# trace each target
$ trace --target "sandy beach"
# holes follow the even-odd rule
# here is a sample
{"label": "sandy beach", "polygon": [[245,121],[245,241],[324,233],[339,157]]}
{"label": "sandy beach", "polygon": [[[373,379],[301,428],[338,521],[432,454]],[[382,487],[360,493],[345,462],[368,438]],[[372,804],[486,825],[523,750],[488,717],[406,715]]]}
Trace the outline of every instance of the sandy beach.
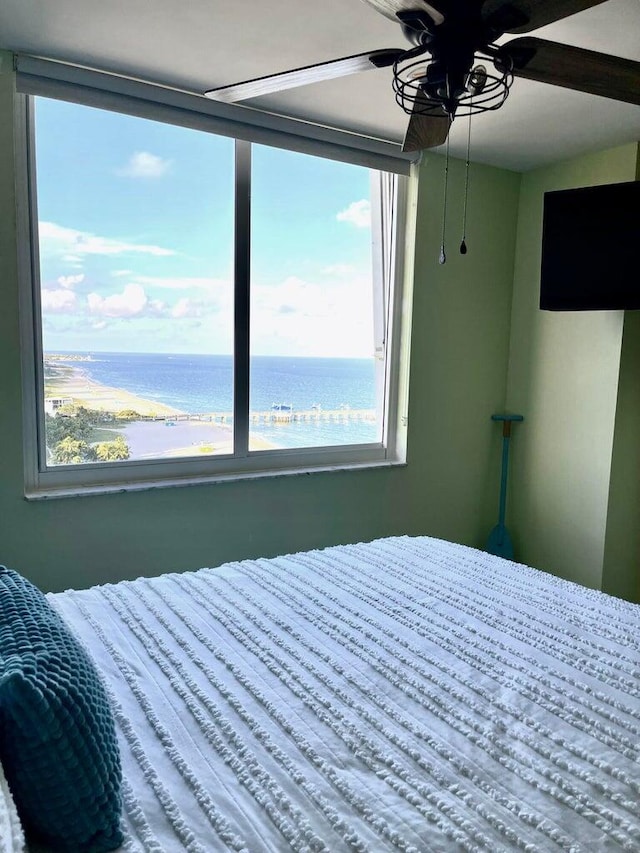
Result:
{"label": "sandy beach", "polygon": [[[144,416],[157,416],[165,419],[156,421],[144,420],[134,421],[108,431],[123,436],[129,447],[131,460],[137,460],[191,456],[228,454],[233,452],[233,431],[231,425],[192,420],[175,420],[171,417],[184,414],[179,410],[156,401],[148,400],[122,389],[103,385],[89,378],[80,361],[57,358],[46,360],[45,399],[60,398],[72,400],[72,405],[115,414],[127,410],[136,412]],[[250,450],[261,450],[272,449],[277,446],[256,435],[250,435]]]}
{"label": "sandy beach", "polygon": [[45,382],[45,399],[55,397],[73,399],[73,405],[82,406],[91,409],[115,413],[125,410],[133,410],[142,415],[175,415],[180,414],[179,410],[155,401],[146,400],[122,389],[109,387],[91,380],[81,366],[82,362],[68,361],[59,358],[54,361],[45,360],[47,371]]}

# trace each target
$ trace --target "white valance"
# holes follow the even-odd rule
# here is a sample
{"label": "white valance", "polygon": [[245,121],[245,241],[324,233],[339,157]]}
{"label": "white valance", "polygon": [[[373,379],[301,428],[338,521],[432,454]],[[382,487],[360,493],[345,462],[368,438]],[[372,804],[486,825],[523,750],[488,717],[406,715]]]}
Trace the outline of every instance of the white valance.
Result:
{"label": "white valance", "polygon": [[16,55],[17,87],[19,92],[55,98],[176,124],[230,137],[356,164],[383,171],[406,175],[418,155],[402,153],[401,145],[296,119],[288,118],[241,105],[217,102],[200,95],[127,77],[61,62],[24,55]]}

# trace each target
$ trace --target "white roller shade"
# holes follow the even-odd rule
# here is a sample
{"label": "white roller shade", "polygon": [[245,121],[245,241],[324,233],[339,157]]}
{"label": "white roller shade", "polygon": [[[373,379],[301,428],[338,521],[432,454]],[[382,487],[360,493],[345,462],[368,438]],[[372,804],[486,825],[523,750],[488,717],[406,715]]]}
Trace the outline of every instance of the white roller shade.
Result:
{"label": "white roller shade", "polygon": [[17,87],[19,92],[49,97],[181,125],[230,137],[342,161],[407,176],[417,154],[403,154],[400,145],[295,119],[291,119],[239,105],[216,102],[201,95],[70,64],[23,55],[16,55]]}

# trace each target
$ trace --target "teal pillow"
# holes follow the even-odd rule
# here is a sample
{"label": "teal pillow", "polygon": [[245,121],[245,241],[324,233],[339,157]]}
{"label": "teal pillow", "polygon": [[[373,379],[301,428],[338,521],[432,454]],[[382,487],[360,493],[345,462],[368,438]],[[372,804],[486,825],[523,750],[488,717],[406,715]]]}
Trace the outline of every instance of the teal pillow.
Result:
{"label": "teal pillow", "polygon": [[0,757],[25,831],[56,850],[99,853],[117,848],[123,841],[120,825],[121,805],[121,767],[113,720],[107,696],[91,659],[41,592],[18,573],[0,566]]}

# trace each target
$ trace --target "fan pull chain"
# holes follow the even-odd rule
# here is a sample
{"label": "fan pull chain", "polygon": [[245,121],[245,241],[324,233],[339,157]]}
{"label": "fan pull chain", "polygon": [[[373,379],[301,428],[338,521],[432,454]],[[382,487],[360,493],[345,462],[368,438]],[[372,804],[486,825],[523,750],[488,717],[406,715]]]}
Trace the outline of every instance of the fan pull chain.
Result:
{"label": "fan pull chain", "polygon": [[[445,241],[448,185],[450,134],[450,131],[447,135],[445,164],[444,183],[444,193],[442,219],[442,228],[441,245],[439,259],[439,263],[442,265],[446,263]],[[451,122],[449,130],[451,129]]]}
{"label": "fan pull chain", "polygon": [[[471,120],[471,112],[470,110],[468,120],[468,128],[467,151],[466,157],[465,180],[462,229],[462,238],[460,246],[460,254],[464,255],[467,253],[466,236],[467,203],[468,195],[469,177],[470,155]],[[472,99],[471,97],[471,107],[472,105]]]}

